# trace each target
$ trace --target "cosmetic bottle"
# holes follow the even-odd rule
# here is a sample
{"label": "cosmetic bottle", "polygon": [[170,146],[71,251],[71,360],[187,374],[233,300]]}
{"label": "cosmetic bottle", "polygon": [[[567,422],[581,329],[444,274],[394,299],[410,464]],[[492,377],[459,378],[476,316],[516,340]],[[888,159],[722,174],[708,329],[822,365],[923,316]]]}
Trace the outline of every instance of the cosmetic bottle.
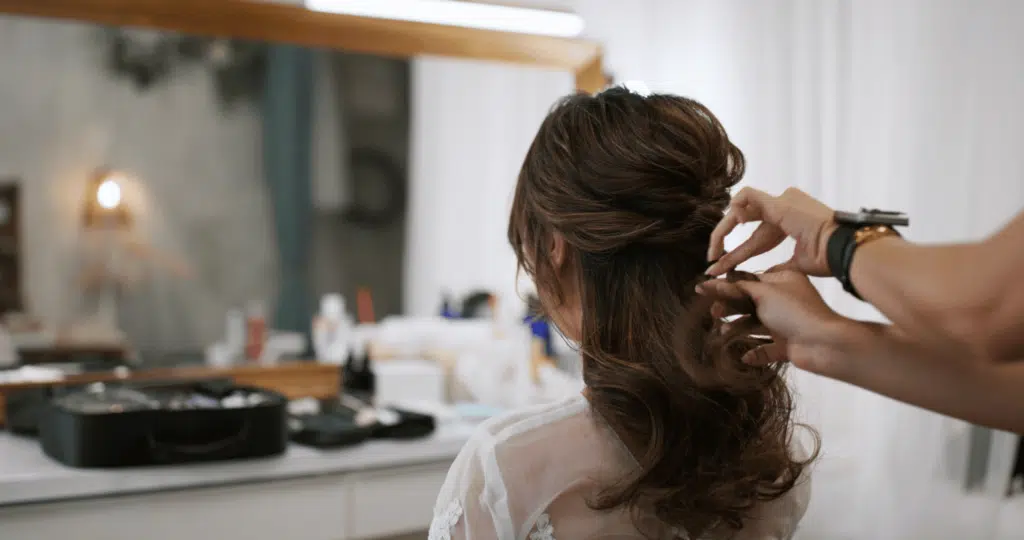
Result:
{"label": "cosmetic bottle", "polygon": [[246,315],[246,325],[245,358],[247,362],[256,363],[260,360],[267,337],[267,328],[265,310],[262,303],[254,302],[249,305]]}
{"label": "cosmetic bottle", "polygon": [[358,399],[368,404],[373,404],[376,387],[376,378],[368,351],[364,343],[357,343],[350,351],[343,369],[343,388],[345,393]]}
{"label": "cosmetic bottle", "polygon": [[316,359],[320,362],[336,365],[340,365],[345,362],[351,344],[353,323],[350,316],[346,313],[344,298],[338,294],[327,294],[321,300],[320,313],[314,319],[312,327],[312,338]]}
{"label": "cosmetic bottle", "polygon": [[235,363],[239,361],[244,357],[246,348],[247,323],[247,319],[245,311],[241,309],[230,309],[226,315],[226,323],[224,343],[224,351],[229,356],[225,360],[229,363]]}
{"label": "cosmetic bottle", "polygon": [[457,312],[452,308],[451,299],[449,294],[445,293],[442,297],[442,301],[440,313],[441,317],[447,319],[456,319],[460,317]]}

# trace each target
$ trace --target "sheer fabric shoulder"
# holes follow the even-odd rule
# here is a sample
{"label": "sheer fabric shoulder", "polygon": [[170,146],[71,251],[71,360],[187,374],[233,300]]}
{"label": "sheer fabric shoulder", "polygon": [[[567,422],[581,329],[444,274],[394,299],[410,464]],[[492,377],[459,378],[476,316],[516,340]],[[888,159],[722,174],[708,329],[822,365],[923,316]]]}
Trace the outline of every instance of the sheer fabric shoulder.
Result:
{"label": "sheer fabric shoulder", "polygon": [[[584,396],[576,396],[559,402],[518,410],[482,423],[455,460],[437,499],[429,540],[573,540],[579,538],[645,538],[686,538],[685,534],[653,525],[641,534],[628,511],[594,512],[587,504],[599,491],[632,471],[636,464],[619,440],[593,413]],[[798,487],[781,499],[764,505],[757,520],[729,538],[783,540],[791,536],[806,507],[809,497],[809,481],[805,478]]]}
{"label": "sheer fabric shoulder", "polygon": [[[576,475],[567,469],[553,476],[564,460],[542,463],[547,448],[556,447],[560,439],[576,446],[573,439],[589,430],[579,428],[590,413],[585,398],[578,395],[555,403],[521,409],[491,419],[480,425],[457,457],[439,494],[435,507],[430,540],[474,540],[478,539],[555,540],[551,519],[545,511],[548,502],[557,497],[564,488],[575,482]],[[538,483],[531,480],[537,478],[546,478]],[[580,447],[576,453],[584,454]]]}

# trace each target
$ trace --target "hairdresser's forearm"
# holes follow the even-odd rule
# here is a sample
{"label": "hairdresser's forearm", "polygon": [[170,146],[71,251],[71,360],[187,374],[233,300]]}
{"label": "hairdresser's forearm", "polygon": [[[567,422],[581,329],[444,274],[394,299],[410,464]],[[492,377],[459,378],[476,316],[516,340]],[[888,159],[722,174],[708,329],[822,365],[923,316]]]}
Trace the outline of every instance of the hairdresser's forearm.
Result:
{"label": "hairdresser's forearm", "polygon": [[1024,266],[1024,212],[1008,226],[994,236],[981,243],[944,246],[920,246],[894,238],[872,242],[858,249],[851,265],[851,279],[861,295],[906,333],[920,340],[952,346],[970,355],[989,357],[997,361],[1024,358]]}
{"label": "hairdresser's forearm", "polygon": [[802,366],[816,372],[913,405],[978,424],[1024,434],[1024,362],[998,363],[954,355],[945,350],[922,346],[893,326],[850,321],[836,331],[830,343],[816,348],[811,359]]}

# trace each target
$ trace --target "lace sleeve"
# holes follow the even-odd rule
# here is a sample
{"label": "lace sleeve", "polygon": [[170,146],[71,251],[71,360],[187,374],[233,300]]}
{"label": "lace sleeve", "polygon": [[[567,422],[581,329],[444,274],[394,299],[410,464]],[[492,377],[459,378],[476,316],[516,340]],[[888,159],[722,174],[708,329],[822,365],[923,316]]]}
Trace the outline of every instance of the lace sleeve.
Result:
{"label": "lace sleeve", "polygon": [[507,510],[507,499],[504,495],[503,483],[494,461],[493,443],[485,432],[479,431],[463,448],[452,465],[436,502],[433,519],[429,531],[428,540],[514,540],[514,534]]}

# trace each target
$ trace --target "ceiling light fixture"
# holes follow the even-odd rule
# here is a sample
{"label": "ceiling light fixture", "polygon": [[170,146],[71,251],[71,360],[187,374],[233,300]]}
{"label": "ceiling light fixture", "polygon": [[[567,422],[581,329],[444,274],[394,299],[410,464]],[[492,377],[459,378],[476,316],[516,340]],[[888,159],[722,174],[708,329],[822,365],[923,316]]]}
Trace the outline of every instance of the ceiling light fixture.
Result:
{"label": "ceiling light fixture", "polygon": [[580,35],[584,28],[584,21],[578,14],[453,0],[305,0],[306,8],[316,11],[364,17],[407,21],[506,32],[565,37],[574,37]]}

